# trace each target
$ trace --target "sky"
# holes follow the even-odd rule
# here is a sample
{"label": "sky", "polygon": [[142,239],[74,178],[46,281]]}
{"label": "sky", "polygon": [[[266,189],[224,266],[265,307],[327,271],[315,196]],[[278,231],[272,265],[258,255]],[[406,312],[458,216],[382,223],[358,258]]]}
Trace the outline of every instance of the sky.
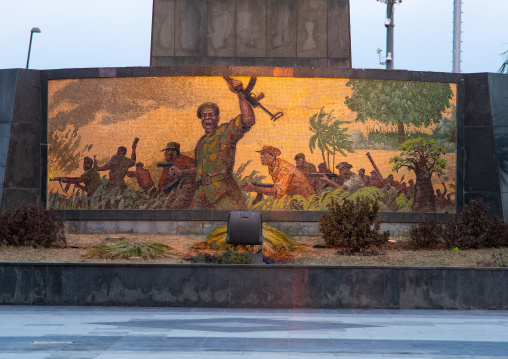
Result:
{"label": "sky", "polygon": [[[151,26],[153,0],[0,0],[0,69],[26,67],[31,27],[39,27],[42,32],[33,34],[29,68],[36,69],[149,66],[150,58]],[[453,0],[403,0],[401,4],[395,6],[394,23],[394,69],[421,71],[452,72],[453,14]],[[508,50],[508,35],[506,21],[508,14],[508,0],[464,0],[462,6],[461,73],[497,72],[504,60],[500,53]],[[386,4],[374,0],[350,0],[352,68],[385,69],[384,65],[379,64],[378,48],[383,50],[381,55],[386,55],[386,29],[384,25],[386,14]]]}

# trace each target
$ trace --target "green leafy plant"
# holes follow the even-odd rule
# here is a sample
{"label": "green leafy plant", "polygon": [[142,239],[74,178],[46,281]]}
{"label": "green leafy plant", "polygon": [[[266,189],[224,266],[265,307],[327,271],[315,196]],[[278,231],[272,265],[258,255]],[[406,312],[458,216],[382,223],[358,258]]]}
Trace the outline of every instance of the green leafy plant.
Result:
{"label": "green leafy plant", "polygon": [[345,198],[341,204],[333,200],[329,207],[329,212],[322,215],[319,221],[319,229],[323,234],[324,241],[328,247],[340,247],[344,249],[345,253],[366,253],[366,250],[374,246],[379,246],[387,242],[389,237],[389,231],[379,233],[380,227],[380,222],[377,216],[379,206],[377,201],[369,198],[358,198],[353,201]]}
{"label": "green leafy plant", "polygon": [[119,243],[102,245],[91,249],[84,254],[85,257],[93,257],[108,258],[112,259],[119,258],[125,259],[136,258],[151,259],[160,256],[164,256],[169,251],[174,249],[169,246],[161,243],[155,242],[139,243],[139,244],[130,242],[125,240],[118,242]]}
{"label": "green leafy plant", "polygon": [[[312,154],[316,147],[318,147],[322,154],[323,162],[327,163],[327,168],[334,168],[336,151],[340,153],[344,156],[347,156],[345,150],[351,153],[355,152],[352,147],[352,141],[349,140],[348,127],[341,128],[342,125],[349,123],[349,121],[340,121],[333,116],[333,110],[329,113],[325,113],[323,106],[318,113],[316,113],[309,118],[309,130],[314,133],[310,138],[309,143],[309,148]],[[334,163],[330,163],[330,154],[332,157]],[[327,155],[325,158],[325,152]]]}
{"label": "green leafy plant", "polygon": [[9,211],[2,211],[0,215],[0,244],[16,246],[51,247],[64,247],[67,245],[64,232],[64,219],[53,212],[55,211],[44,208],[40,202],[35,203],[23,203],[13,214]]}

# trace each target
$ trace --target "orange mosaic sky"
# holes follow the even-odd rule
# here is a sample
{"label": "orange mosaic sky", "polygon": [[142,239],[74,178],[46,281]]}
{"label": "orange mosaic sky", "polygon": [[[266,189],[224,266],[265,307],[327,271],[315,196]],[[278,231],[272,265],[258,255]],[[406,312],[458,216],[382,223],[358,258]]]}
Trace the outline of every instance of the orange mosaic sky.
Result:
{"label": "orange mosaic sky", "polygon": [[[88,155],[97,155],[102,164],[114,154],[119,145],[130,149],[133,139],[138,136],[137,160],[146,164],[164,160],[163,155],[160,151],[167,142],[174,141],[181,143],[181,151],[192,156],[195,145],[204,132],[196,115],[196,109],[200,103],[210,101],[218,104],[221,111],[221,124],[239,114],[238,97],[230,92],[223,77],[212,77],[155,77],[54,80],[49,81],[49,104],[53,102],[53,95],[70,83],[79,82],[80,87],[92,96],[98,88],[111,89],[111,96],[115,96],[115,89],[120,87],[138,89],[142,86],[144,99],[126,98],[122,106],[137,106],[142,109],[154,104],[152,98],[160,98],[160,92],[162,88],[171,100],[170,104],[162,104],[134,118],[118,118],[110,124],[105,125],[100,123],[105,115],[114,117],[117,109],[108,105],[107,99],[98,98],[101,110],[91,114],[89,123],[77,129],[82,139],[81,145],[93,144],[93,148]],[[295,155],[300,152],[305,153],[308,162],[316,164],[322,162],[321,152],[317,149],[310,153],[309,140],[313,133],[309,129],[309,118],[323,107],[325,112],[332,112],[335,119],[351,122],[344,125],[349,131],[358,130],[366,137],[369,128],[385,128],[373,120],[364,124],[354,122],[356,115],[344,103],[345,97],[351,95],[351,88],[346,87],[347,79],[274,77],[258,77],[253,93],[264,92],[265,98],[260,102],[273,113],[281,111],[285,115],[275,122],[259,108],[255,109],[256,124],[237,145],[236,168],[247,161],[252,160],[246,171],[258,170],[264,175],[268,175],[266,167],[261,166],[257,152],[265,144],[277,147],[283,152],[280,157],[292,163]],[[334,162],[346,161],[352,164],[355,171],[363,167],[370,173],[372,167],[365,153],[371,153],[382,173],[391,173],[391,166],[387,160],[400,152],[381,150],[356,150],[356,153],[347,153],[347,158],[338,153]],[[52,121],[57,114],[69,112],[74,106],[70,101],[59,103],[48,115],[48,122]],[[444,156],[448,162],[447,175],[454,183],[456,153],[451,153]],[[406,180],[415,176],[401,170],[399,176],[406,175]],[[454,95],[451,102],[455,103],[456,84],[450,84]],[[53,163],[48,163],[49,170],[58,172]],[[235,77],[247,84],[250,77]],[[77,176],[81,174],[81,169],[66,175]],[[72,119],[68,118],[67,126],[72,126]],[[159,178],[157,172],[153,178]],[[436,184],[442,181],[435,179]]]}

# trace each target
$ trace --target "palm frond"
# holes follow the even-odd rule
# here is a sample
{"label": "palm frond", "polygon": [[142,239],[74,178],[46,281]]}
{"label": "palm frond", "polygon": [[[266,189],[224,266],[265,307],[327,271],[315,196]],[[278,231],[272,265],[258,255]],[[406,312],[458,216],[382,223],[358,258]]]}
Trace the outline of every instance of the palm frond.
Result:
{"label": "palm frond", "polygon": [[[262,223],[262,234],[263,238],[262,251],[265,254],[280,256],[280,252],[288,252],[298,250],[298,243],[289,235],[284,232],[265,223]],[[216,228],[207,236],[206,241],[213,250],[226,250],[227,225],[223,225]],[[249,248],[245,248],[243,249],[248,250]],[[243,246],[246,247],[252,247],[250,246]]]}
{"label": "palm frond", "polygon": [[173,250],[170,246],[156,242],[151,242],[136,244],[124,240],[111,245],[104,245],[92,248],[83,255],[86,257],[93,257],[95,256],[103,258],[118,258],[129,259],[133,257],[147,259],[165,255],[168,251]]}

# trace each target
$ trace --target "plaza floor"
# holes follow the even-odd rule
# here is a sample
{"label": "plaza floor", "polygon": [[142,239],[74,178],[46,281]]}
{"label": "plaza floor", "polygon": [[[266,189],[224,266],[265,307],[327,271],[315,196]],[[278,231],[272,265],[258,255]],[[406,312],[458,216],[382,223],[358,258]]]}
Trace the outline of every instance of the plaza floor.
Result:
{"label": "plaza floor", "polygon": [[120,358],[124,359],[201,358],[321,358],[508,358],[508,311],[428,311],[406,310],[293,310],[170,308],[53,307],[0,306],[0,359],[101,359]]}

